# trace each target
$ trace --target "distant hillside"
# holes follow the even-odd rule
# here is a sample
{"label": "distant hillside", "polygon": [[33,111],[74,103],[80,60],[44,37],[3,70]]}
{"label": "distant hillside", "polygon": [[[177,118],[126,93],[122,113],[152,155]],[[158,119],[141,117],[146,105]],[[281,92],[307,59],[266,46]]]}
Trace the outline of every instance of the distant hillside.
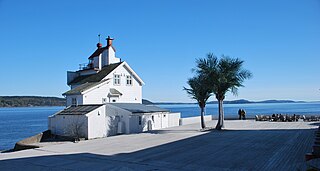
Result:
{"label": "distant hillside", "polygon": [[[255,102],[256,103],[296,103],[296,101],[288,100],[267,100],[263,101]],[[303,102],[301,101],[300,101],[298,102]]]}
{"label": "distant hillside", "polygon": [[[255,102],[243,99],[239,99],[241,100],[226,101],[222,102],[225,104],[242,104],[255,103]],[[219,102],[217,101],[212,101],[208,102],[208,104],[216,104]]]}
{"label": "distant hillside", "polygon": [[21,107],[40,106],[63,106],[67,103],[66,102],[65,98],[51,97],[32,96],[0,96],[0,107]]}
{"label": "distant hillside", "polygon": [[150,101],[146,99],[142,99],[142,104],[148,105],[152,105],[154,104]]}
{"label": "distant hillside", "polygon": [[[66,102],[66,98],[51,97],[31,96],[0,96],[0,107],[20,107],[41,106],[65,106]],[[251,101],[243,99],[239,99],[241,100],[225,101],[224,100],[224,104],[239,104],[260,103],[296,103],[296,101],[288,100],[275,100],[255,101]],[[167,105],[178,104],[197,104],[196,102],[194,103],[189,103],[169,102],[150,102],[152,101],[146,99],[142,99],[142,103],[146,105],[164,105],[169,104]],[[211,101],[207,103],[210,104],[217,104],[217,101]],[[300,101],[298,102],[302,102],[304,101]]]}
{"label": "distant hillside", "polygon": [[[256,101],[251,101],[243,99],[238,99],[240,100],[225,101],[222,103],[227,104],[242,104],[259,103],[302,103],[305,101],[300,101],[284,100],[272,100]],[[197,104],[195,103],[187,103],[171,102],[152,102],[155,104],[162,105],[179,104]],[[206,104],[216,104],[219,102],[215,101],[211,101]]]}

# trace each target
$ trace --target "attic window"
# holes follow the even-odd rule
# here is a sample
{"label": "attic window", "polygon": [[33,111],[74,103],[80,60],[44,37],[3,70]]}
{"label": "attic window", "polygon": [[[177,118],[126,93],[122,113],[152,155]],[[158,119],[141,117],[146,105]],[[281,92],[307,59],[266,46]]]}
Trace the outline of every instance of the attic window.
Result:
{"label": "attic window", "polygon": [[114,85],[120,85],[120,75],[119,74],[115,74],[114,77]]}
{"label": "attic window", "polygon": [[71,106],[72,105],[73,106],[77,106],[77,98],[72,98]]}
{"label": "attic window", "polygon": [[132,85],[132,76],[131,75],[127,75],[126,77],[126,81],[127,85]]}

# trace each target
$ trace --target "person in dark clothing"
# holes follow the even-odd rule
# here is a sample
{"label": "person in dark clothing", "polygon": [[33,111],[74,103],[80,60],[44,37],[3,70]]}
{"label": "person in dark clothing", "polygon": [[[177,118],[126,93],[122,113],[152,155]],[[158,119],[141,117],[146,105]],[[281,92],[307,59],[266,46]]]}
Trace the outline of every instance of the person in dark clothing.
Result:
{"label": "person in dark clothing", "polygon": [[244,109],[243,108],[241,112],[242,114],[242,119],[245,120],[246,120],[246,113]]}
{"label": "person in dark clothing", "polygon": [[239,120],[241,120],[242,110],[243,109],[240,109],[238,110]]}

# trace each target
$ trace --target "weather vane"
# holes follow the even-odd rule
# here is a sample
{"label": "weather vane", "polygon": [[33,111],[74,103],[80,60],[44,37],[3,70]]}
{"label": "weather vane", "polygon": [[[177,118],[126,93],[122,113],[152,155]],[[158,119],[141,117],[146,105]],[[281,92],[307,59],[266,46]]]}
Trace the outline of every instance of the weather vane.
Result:
{"label": "weather vane", "polygon": [[99,40],[99,44],[100,42],[101,34],[99,32],[98,36]]}

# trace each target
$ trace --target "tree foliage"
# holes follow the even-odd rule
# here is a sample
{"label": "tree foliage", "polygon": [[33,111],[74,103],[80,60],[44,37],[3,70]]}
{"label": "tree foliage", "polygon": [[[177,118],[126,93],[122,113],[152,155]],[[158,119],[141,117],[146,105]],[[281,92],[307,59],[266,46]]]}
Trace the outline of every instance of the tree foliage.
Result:
{"label": "tree foliage", "polygon": [[219,105],[219,117],[218,122],[216,128],[220,130],[220,129],[224,127],[224,120],[223,101],[225,98],[227,92],[231,92],[234,96],[238,94],[238,88],[244,86],[243,84],[244,80],[248,79],[252,77],[252,73],[249,71],[243,68],[244,61],[237,58],[231,58],[227,56],[222,55],[220,59],[211,53],[209,53],[206,58],[201,58],[196,60],[197,67],[194,69],[196,73],[203,76],[209,83],[207,84],[215,95]]}
{"label": "tree foliage", "polygon": [[206,127],[205,124],[204,120],[205,110],[204,110],[207,101],[212,94],[212,91],[208,85],[209,82],[208,81],[207,77],[199,74],[192,78],[188,79],[187,83],[191,87],[189,88],[184,87],[184,90],[189,94],[191,98],[196,100],[201,110],[201,115],[200,113],[201,119],[201,125],[202,129]]}
{"label": "tree foliage", "polygon": [[63,106],[67,103],[66,102],[65,98],[52,97],[48,97],[30,96],[0,96],[0,107],[20,107],[39,106]]}

